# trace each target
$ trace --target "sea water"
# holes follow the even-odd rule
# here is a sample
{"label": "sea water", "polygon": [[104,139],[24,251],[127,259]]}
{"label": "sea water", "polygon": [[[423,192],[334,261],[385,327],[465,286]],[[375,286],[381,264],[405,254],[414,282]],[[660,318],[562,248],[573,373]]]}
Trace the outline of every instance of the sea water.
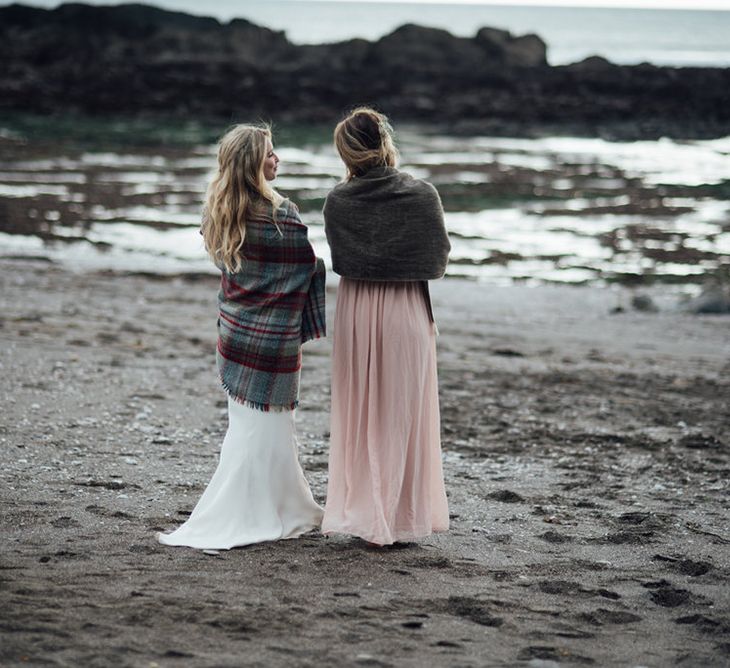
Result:
{"label": "sea water", "polygon": [[[599,139],[562,137],[531,139],[432,135],[409,127],[397,132],[402,154],[402,169],[433,183],[442,195],[452,247],[448,275],[495,282],[632,283],[663,282],[697,284],[730,260],[730,140],[610,142]],[[113,269],[165,273],[216,272],[205,254],[199,232],[200,214],[206,186],[215,167],[215,146],[207,144],[181,149],[51,151],[0,156],[0,199],[12,219],[29,221],[27,234],[0,230],[0,256],[45,258],[78,269]],[[298,204],[316,252],[330,264],[321,211],[325,194],[343,177],[342,165],[329,141],[294,141],[276,146],[282,164],[274,186]]]}

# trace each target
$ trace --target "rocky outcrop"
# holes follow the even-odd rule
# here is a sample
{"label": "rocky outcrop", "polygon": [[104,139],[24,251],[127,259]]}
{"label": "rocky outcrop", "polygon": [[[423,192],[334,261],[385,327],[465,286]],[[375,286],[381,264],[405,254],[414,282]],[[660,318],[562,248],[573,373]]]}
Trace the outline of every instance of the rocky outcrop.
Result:
{"label": "rocky outcrop", "polygon": [[69,3],[51,11],[16,4],[0,9],[0,111],[48,114],[147,115],[220,119],[267,117],[280,121],[334,122],[353,104],[374,104],[398,121],[419,121],[449,126],[452,131],[529,135],[551,132],[631,138],[666,136],[683,137],[710,137],[730,134],[730,69],[617,66],[597,56],[569,66],[549,67],[544,42],[535,35],[517,36],[491,28],[483,28],[472,38],[455,37],[446,31],[407,24],[375,42],[357,39],[334,44],[295,46],[282,34],[239,19],[227,23],[141,5],[100,7]]}
{"label": "rocky outcrop", "polygon": [[547,51],[545,42],[536,35],[529,35],[514,37],[507,31],[486,27],[479,30],[476,35],[475,40],[482,50],[490,55],[496,63],[507,66],[530,67],[547,65]]}

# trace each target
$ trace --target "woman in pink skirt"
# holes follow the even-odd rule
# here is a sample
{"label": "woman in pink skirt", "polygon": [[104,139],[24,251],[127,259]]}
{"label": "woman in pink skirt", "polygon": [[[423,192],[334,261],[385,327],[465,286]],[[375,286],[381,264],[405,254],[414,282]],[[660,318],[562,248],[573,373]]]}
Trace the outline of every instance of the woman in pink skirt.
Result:
{"label": "woman in pink skirt", "polygon": [[435,330],[427,280],[443,277],[450,248],[440,199],[434,186],[395,169],[397,155],[387,117],[369,108],[357,108],[335,127],[335,144],[348,173],[328,196],[324,208],[325,228],[335,271],[342,277],[339,284],[334,327],[332,386],[331,440],[327,501],[322,526],[323,534],[346,533],[380,546],[410,540],[448,529],[449,519],[441,459]]}

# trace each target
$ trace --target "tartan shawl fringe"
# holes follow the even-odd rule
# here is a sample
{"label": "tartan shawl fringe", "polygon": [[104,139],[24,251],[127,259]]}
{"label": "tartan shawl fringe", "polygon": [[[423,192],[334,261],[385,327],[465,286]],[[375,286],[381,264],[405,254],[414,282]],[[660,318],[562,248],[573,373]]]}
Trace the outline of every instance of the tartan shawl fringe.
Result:
{"label": "tartan shawl fringe", "polygon": [[219,377],[222,387],[226,392],[230,398],[240,404],[253,409],[265,412],[284,412],[293,410],[298,407],[299,402],[297,399],[288,406],[277,406],[269,404],[265,404],[241,398],[235,395],[232,390],[228,387],[223,378]]}

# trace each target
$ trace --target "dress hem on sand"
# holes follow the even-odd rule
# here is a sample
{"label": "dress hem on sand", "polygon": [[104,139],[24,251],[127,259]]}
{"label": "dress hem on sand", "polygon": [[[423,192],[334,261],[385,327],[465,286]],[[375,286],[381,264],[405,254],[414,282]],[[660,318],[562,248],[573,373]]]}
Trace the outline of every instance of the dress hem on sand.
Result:
{"label": "dress hem on sand", "polygon": [[280,536],[266,537],[258,539],[246,539],[246,542],[222,545],[216,544],[190,544],[194,541],[183,542],[179,543],[167,540],[171,534],[165,534],[159,531],[156,535],[159,542],[164,545],[172,547],[187,547],[195,549],[208,550],[229,550],[241,547],[280,540],[288,540],[298,538],[312,531],[319,529],[319,525],[312,525],[312,526],[285,536]]}
{"label": "dress hem on sand", "polygon": [[261,411],[237,402],[228,396],[229,426],[222,445],[218,465],[209,483],[186,522],[169,534],[159,533],[158,542],[168,546],[223,550],[269,541],[295,538],[320,527],[323,510],[315,501],[299,463],[293,411]]}
{"label": "dress hem on sand", "polygon": [[369,534],[360,528],[343,526],[344,527],[330,528],[321,531],[323,535],[327,536],[332,535],[344,535],[353,536],[361,539],[367,542],[382,546],[391,545],[401,542],[406,542],[426,538],[434,534],[447,532],[449,528],[425,528],[421,531],[415,529],[405,532],[396,532],[396,535],[390,539],[385,539],[381,537]]}

